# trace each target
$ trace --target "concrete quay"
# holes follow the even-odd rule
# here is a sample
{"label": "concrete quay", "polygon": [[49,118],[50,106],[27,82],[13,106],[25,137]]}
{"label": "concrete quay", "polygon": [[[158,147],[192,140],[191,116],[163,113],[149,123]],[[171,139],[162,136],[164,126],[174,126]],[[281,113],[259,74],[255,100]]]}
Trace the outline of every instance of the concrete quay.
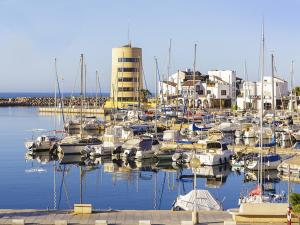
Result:
{"label": "concrete quay", "polygon": [[[0,210],[0,224],[13,224],[13,220],[18,224],[23,220],[27,224],[33,224],[50,225],[65,221],[67,224],[78,225],[90,225],[101,224],[101,221],[107,221],[107,224],[120,225],[141,225],[140,221],[150,221],[150,224],[161,225],[172,225],[191,224],[192,216],[192,212],[186,211],[155,210],[137,211],[133,210],[115,211],[97,211],[90,214],[74,214],[73,211],[65,211],[61,210],[57,211],[37,210]],[[232,217],[227,211],[199,211],[199,221],[201,225],[218,225],[224,224],[224,221],[230,221]]]}

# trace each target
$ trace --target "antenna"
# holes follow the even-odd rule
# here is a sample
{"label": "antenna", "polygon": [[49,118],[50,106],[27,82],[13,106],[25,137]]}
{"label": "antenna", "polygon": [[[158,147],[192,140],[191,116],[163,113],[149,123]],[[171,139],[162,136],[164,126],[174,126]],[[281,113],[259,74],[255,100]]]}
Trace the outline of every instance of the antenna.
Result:
{"label": "antenna", "polygon": [[130,46],[131,46],[130,33],[130,23],[128,22],[127,32],[128,44]]}

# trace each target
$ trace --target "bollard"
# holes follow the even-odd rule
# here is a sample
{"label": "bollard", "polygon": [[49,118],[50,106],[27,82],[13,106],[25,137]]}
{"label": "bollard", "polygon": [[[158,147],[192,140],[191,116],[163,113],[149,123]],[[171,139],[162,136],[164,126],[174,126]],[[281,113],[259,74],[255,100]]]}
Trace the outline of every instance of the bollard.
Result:
{"label": "bollard", "polygon": [[139,225],[151,225],[151,224],[150,220],[140,220],[139,223]]}
{"label": "bollard", "polygon": [[95,225],[107,225],[108,224],[106,220],[96,220],[95,223]]}
{"label": "bollard", "polygon": [[68,224],[67,220],[55,220],[55,223],[53,224],[58,225],[68,225]]}
{"label": "bollard", "polygon": [[199,223],[198,218],[198,212],[197,211],[193,211],[192,214],[192,224],[195,225]]}
{"label": "bollard", "polygon": [[24,219],[12,219],[12,223],[10,224],[15,225],[25,225],[25,223]]}
{"label": "bollard", "polygon": [[192,221],[181,221],[181,225],[194,225]]}

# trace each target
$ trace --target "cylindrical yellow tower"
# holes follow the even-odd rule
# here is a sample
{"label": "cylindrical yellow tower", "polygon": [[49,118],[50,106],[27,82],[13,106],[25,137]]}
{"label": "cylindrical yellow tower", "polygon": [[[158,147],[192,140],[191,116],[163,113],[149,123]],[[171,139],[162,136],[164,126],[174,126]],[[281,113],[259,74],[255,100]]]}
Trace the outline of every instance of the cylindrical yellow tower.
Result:
{"label": "cylindrical yellow tower", "polygon": [[129,103],[133,103],[134,104],[139,102],[141,97],[141,90],[143,89],[142,68],[142,49],[140,48],[131,47],[131,45],[126,45],[121,47],[112,49],[112,72],[111,89],[110,96],[115,103],[116,106],[125,105]]}

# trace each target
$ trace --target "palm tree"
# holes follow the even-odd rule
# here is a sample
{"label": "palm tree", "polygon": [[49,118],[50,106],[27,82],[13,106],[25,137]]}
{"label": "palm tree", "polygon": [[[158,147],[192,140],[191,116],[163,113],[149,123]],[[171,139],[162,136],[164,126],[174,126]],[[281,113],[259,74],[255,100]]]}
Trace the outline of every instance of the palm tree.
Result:
{"label": "palm tree", "polygon": [[145,102],[150,97],[152,97],[152,93],[147,89],[142,89],[140,90],[141,94],[141,101]]}

